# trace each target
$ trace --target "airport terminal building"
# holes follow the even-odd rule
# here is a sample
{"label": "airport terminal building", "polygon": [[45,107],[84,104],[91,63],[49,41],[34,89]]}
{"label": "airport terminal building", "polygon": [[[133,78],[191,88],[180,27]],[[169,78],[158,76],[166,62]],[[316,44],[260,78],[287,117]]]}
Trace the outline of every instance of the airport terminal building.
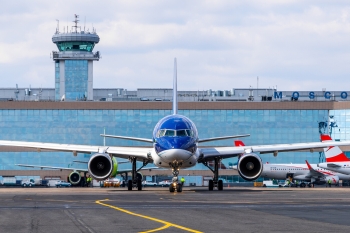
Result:
{"label": "airport terminal building", "polygon": [[[119,135],[146,138],[151,138],[154,126],[162,117],[171,114],[173,90],[168,88],[160,89],[142,88],[130,91],[120,87],[100,89],[93,89],[93,62],[99,61],[101,53],[92,51],[100,39],[95,31],[85,32],[78,29],[76,17],[74,30],[61,33],[58,28],[51,39],[59,51],[51,52],[54,63],[52,80],[56,88],[0,88],[0,139],[73,144],[127,146],[152,146],[148,143],[109,138],[104,139],[99,134]],[[252,135],[241,139],[247,145],[307,142],[320,141],[320,133],[328,133],[336,140],[350,140],[350,91],[280,91],[275,88],[243,89],[234,87],[228,90],[178,90],[179,113],[188,117],[196,124],[200,138],[204,138],[244,134]],[[67,177],[68,172],[57,170],[37,170],[17,166],[16,164],[29,164],[33,165],[83,168],[86,164],[74,163],[73,160],[81,160],[88,161],[90,154],[74,154],[66,152],[38,151],[31,149],[8,147],[0,147],[0,175],[31,175]],[[304,163],[307,159],[311,164],[325,160],[322,151],[297,152],[279,153],[276,158],[271,154],[260,155],[265,163]],[[179,174],[195,174],[207,176],[213,175],[204,165],[200,164]],[[221,174],[238,174],[228,167],[236,162],[237,158],[222,160]],[[233,139],[203,143],[203,146],[233,146]],[[144,173],[153,175],[158,174],[171,174],[170,170],[152,170]],[[131,167],[131,164],[120,164],[121,168]],[[350,152],[350,148],[344,147],[346,153]]]}
{"label": "airport terminal building", "polygon": [[[107,145],[122,146],[152,146],[147,143],[109,138],[105,139],[99,135],[103,133],[109,134],[147,138],[151,138],[153,129],[158,120],[171,113],[172,103],[167,101],[24,101],[0,101],[0,140],[16,140],[60,143],[65,144]],[[306,142],[319,141],[320,133],[329,132],[335,140],[350,140],[349,132],[350,124],[350,101],[328,101],[205,101],[179,102],[179,114],[187,116],[196,124],[200,137],[205,138],[241,134],[251,134],[251,136],[242,139],[246,145]],[[18,167],[14,164],[27,164],[48,166],[81,168],[87,165],[71,162],[75,160],[81,160],[88,161],[90,154],[79,154],[75,157],[71,152],[60,152],[40,151],[10,147],[1,147],[0,166],[2,175],[33,175],[39,173],[42,177],[49,176],[58,176],[65,177],[65,171],[45,170],[35,171],[34,169]],[[271,154],[265,154],[261,155],[264,162],[275,163],[304,163],[306,159],[311,163],[316,163],[324,160],[323,152],[314,151],[279,153],[276,158]],[[211,175],[210,171],[201,163],[188,170],[184,170],[184,174],[196,174]],[[233,139],[206,143],[202,146],[233,146]],[[223,160],[222,168],[227,168],[236,162],[236,158]],[[153,170],[144,174],[171,174],[170,170]],[[219,174],[236,174],[230,169],[223,169]],[[120,168],[127,168],[130,164],[121,164]],[[346,146],[343,151],[350,151]]]}

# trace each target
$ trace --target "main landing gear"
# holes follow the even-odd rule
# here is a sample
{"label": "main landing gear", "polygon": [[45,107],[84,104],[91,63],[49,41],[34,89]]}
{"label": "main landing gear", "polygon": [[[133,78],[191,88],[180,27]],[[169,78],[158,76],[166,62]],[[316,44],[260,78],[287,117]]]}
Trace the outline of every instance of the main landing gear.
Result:
{"label": "main landing gear", "polygon": [[128,159],[131,161],[132,165],[132,176],[131,180],[128,180],[127,186],[129,191],[130,191],[134,188],[137,188],[138,191],[141,191],[142,189],[142,177],[143,176],[139,175],[138,171],[148,164],[148,162],[144,162],[142,167],[141,167],[138,169],[136,169],[136,162],[137,162],[135,157],[132,157]]}
{"label": "main landing gear", "polygon": [[219,168],[219,164],[221,160],[219,158],[215,158],[214,161],[214,169],[213,169],[209,166],[207,161],[203,162],[202,163],[211,170],[214,174],[214,176],[212,180],[209,180],[209,191],[211,191],[215,188],[213,187],[217,187],[218,190],[223,190],[223,181],[221,180],[219,180],[219,174],[218,176]]}
{"label": "main landing gear", "polygon": [[172,182],[169,187],[169,191],[172,192],[176,192],[174,191],[181,192],[182,192],[182,183],[179,182],[178,177],[179,171],[179,167],[183,164],[176,162],[169,164],[172,168],[173,178],[172,177]]}

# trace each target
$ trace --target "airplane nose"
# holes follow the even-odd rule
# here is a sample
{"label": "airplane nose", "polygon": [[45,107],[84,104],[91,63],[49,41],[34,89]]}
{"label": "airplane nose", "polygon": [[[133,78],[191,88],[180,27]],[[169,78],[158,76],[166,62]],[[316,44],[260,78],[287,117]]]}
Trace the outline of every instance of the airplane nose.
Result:
{"label": "airplane nose", "polygon": [[161,158],[167,162],[179,161],[178,162],[184,161],[188,159],[192,156],[192,153],[186,150],[180,149],[168,149],[170,150],[165,150],[157,154],[161,157]]}

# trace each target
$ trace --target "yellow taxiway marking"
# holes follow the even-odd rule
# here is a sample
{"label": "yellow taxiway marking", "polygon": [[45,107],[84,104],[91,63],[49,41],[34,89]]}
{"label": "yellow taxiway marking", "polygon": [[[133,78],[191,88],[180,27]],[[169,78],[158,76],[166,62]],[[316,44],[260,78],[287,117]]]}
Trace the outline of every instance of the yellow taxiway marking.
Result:
{"label": "yellow taxiway marking", "polygon": [[147,230],[149,231],[139,232],[142,233],[149,233],[159,231],[166,229],[170,227],[173,227],[184,230],[185,231],[196,233],[201,233],[203,232],[199,231],[188,228],[175,224],[162,220],[144,215],[138,214],[121,208],[103,203],[101,202],[105,201],[109,201],[109,199],[104,199],[106,200],[98,200],[94,203],[98,204],[115,209],[116,210],[135,216],[140,217],[146,219],[164,224],[164,226],[155,229]]}

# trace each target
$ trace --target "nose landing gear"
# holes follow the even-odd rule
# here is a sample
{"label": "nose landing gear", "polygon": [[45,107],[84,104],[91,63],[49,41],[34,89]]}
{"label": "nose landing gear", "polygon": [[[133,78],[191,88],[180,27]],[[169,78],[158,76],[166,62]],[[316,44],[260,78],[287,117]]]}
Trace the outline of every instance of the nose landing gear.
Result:
{"label": "nose landing gear", "polygon": [[174,191],[181,192],[182,192],[182,183],[179,183],[178,179],[179,169],[179,167],[183,164],[176,162],[168,164],[172,167],[173,179],[172,177],[172,182],[169,187],[169,191],[172,192],[176,192]]}

